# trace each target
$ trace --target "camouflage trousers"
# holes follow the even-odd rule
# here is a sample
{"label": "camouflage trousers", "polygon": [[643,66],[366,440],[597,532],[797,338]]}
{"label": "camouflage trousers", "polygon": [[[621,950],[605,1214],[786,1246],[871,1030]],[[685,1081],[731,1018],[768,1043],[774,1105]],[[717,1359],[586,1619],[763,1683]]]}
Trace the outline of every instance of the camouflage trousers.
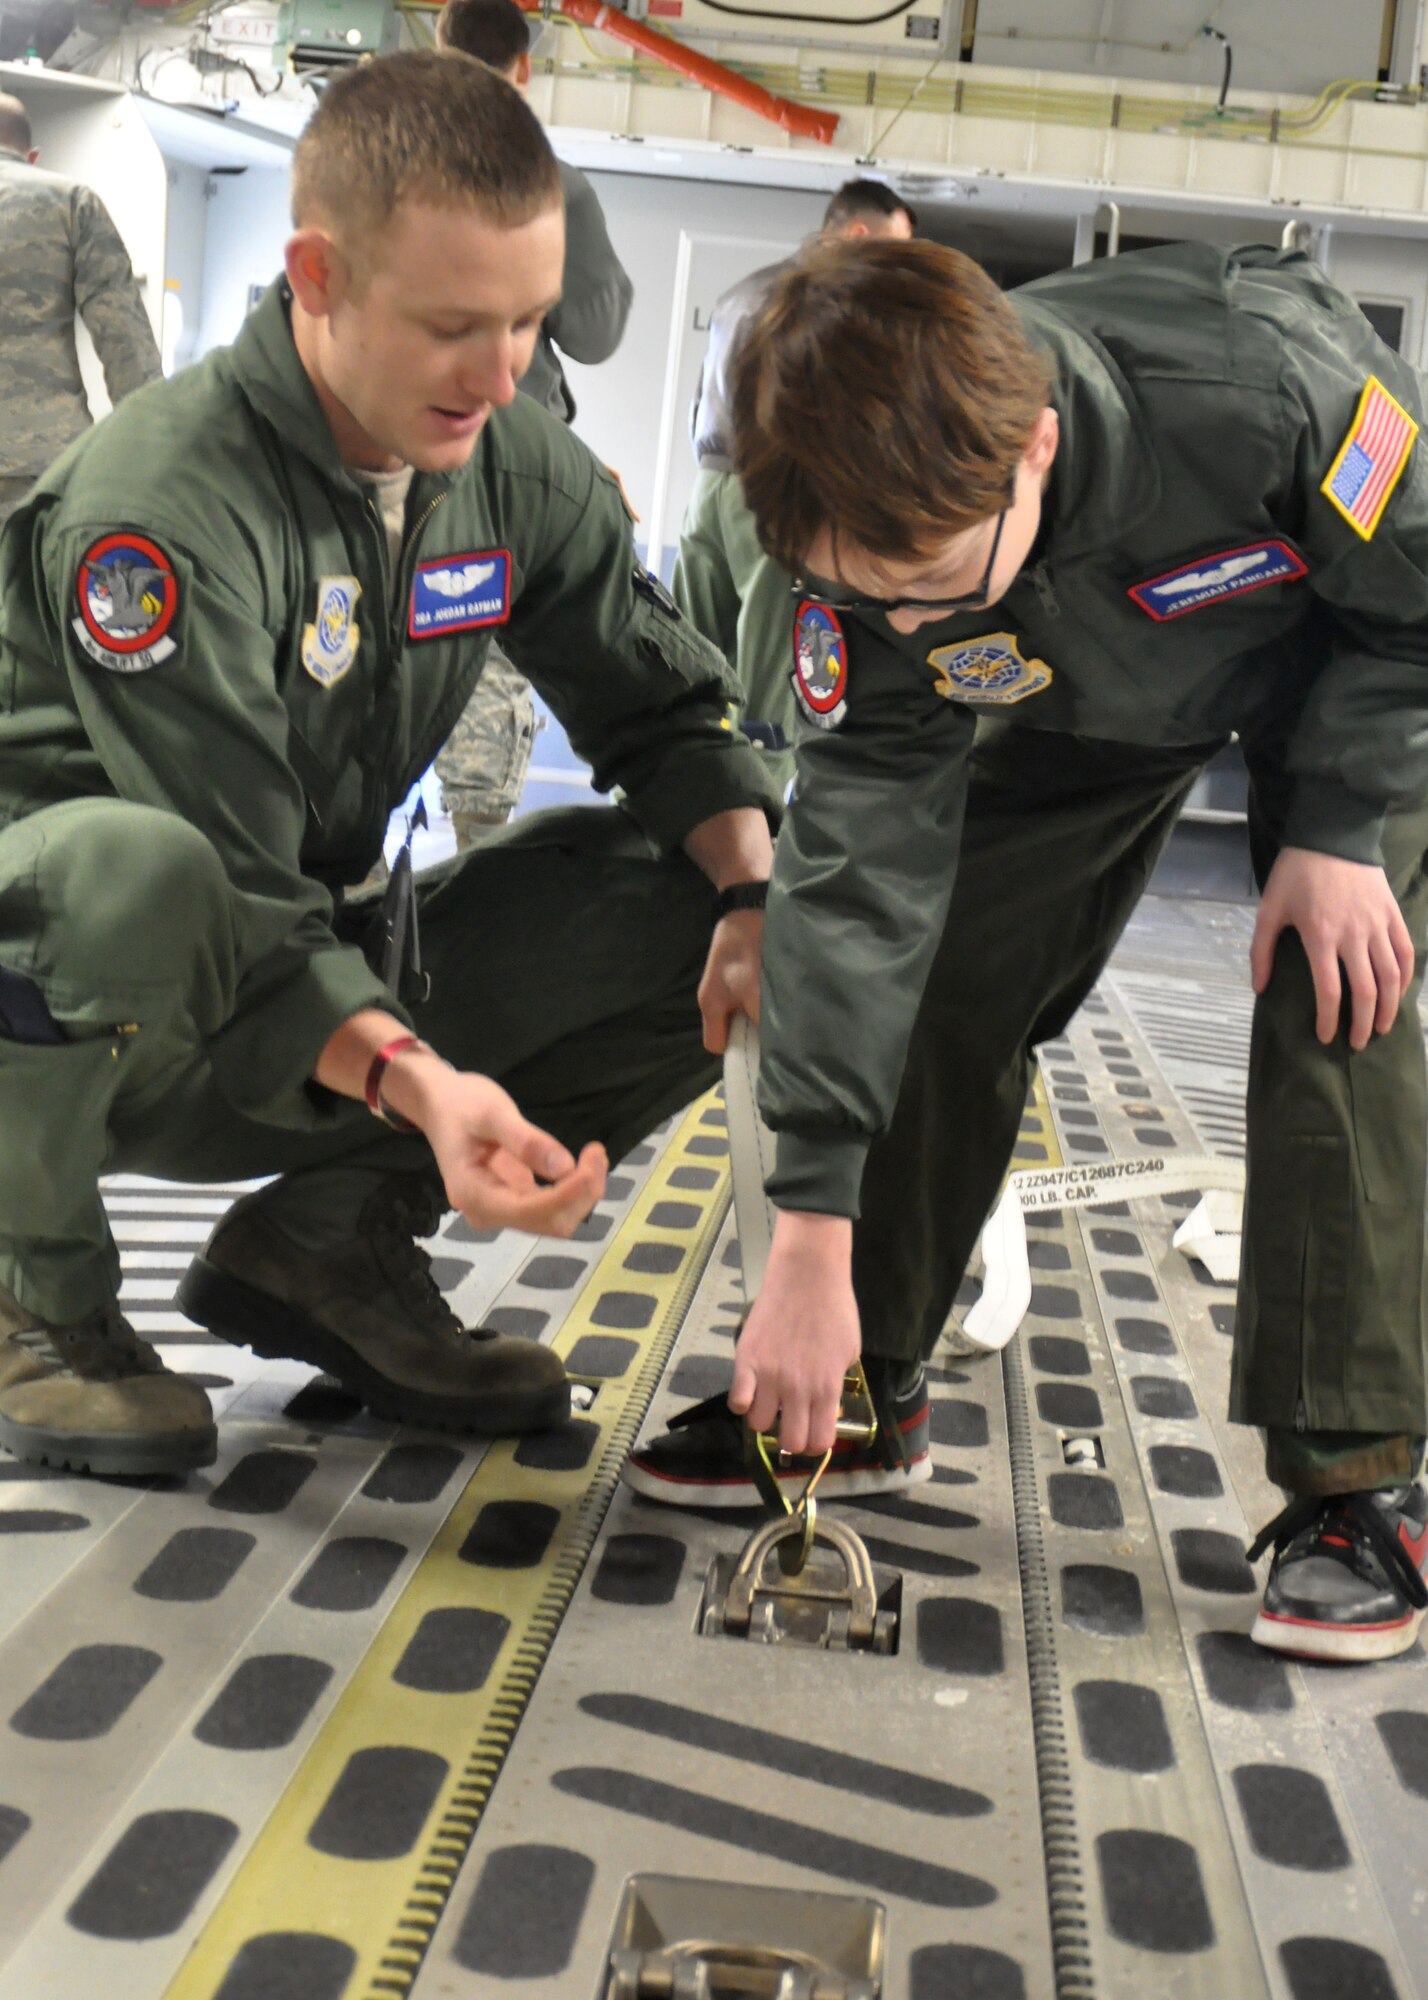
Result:
{"label": "camouflage trousers", "polygon": [[29,474],[10,476],[0,474],[0,530],[12,514],[17,508],[39,475]]}
{"label": "camouflage trousers", "polygon": [[476,689],[435,763],[460,850],[466,849],[479,835],[475,829],[507,821],[520,797],[532,754],[536,720],[531,688],[517,669],[494,644]]}

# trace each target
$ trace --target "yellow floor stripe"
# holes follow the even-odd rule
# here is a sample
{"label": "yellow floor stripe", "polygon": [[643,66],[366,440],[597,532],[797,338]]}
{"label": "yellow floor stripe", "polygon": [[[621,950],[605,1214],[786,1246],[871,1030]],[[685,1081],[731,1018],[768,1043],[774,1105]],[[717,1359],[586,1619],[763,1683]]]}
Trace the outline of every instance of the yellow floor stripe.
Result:
{"label": "yellow floor stripe", "polygon": [[1019,1139],[1039,1142],[1046,1147],[1046,1159],[1033,1162],[1015,1159],[1011,1164],[1012,1169],[1034,1165],[1038,1167],[1058,1167],[1065,1164],[1056,1129],[1051,1114],[1045,1079],[1041,1067],[1034,1068],[1031,1096],[1022,1117]]}
{"label": "yellow floor stripe", "polygon": [[[357,1954],[347,1994],[377,2000],[408,1993],[612,1495],[621,1462],[635,1435],[728,1208],[728,1159],[688,1150],[691,1141],[718,1129],[701,1121],[713,1095],[693,1106],[587,1282],[553,1346],[566,1357],[581,1336],[613,1331],[591,1319],[598,1300],[610,1290],[642,1293],[656,1302],[648,1327],[631,1337],[640,1350],[619,1381],[606,1381],[585,1420],[599,1428],[586,1462],[576,1471],[555,1471],[516,1464],[516,1441],[491,1448],[412,1578],[174,1979],[164,2000],[212,2000],[245,1941],[278,1932],[316,1933],[340,1940]],[[355,1752],[393,1747],[438,1756],[450,1766],[418,1841],[397,1859],[350,1860],[318,1852],[307,1835]],[[426,1693],[399,1685],[392,1675],[428,1612],[452,1607],[486,1609],[509,1620],[509,1629],[482,1688],[468,1693]],[[459,1552],[481,1510],[494,1502],[531,1502],[560,1511],[541,1563],[530,1569],[487,1568],[461,1560]],[[634,1275],[624,1263],[634,1239],[677,1245],[684,1254],[668,1276]],[[671,1197],[699,1208],[699,1220],[682,1229],[663,1228],[648,1219],[656,1204]],[[717,1183],[706,1191],[669,1185],[679,1167],[714,1168]]]}

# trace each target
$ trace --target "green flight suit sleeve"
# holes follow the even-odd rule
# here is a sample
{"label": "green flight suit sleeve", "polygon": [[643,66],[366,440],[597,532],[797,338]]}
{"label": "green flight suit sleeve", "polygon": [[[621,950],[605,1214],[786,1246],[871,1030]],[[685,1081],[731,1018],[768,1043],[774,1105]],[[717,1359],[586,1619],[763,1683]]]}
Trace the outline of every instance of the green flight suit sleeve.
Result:
{"label": "green flight suit sleeve", "polygon": [[612,357],[622,340],[633,300],[633,284],[612,245],[599,199],[583,173],[566,165],[561,169],[566,201],[566,242],[561,298],[544,319],[545,329],[565,355],[583,364],[598,364]]}
{"label": "green flight suit sleeve", "polygon": [[1286,843],[1365,863],[1379,863],[1382,819],[1390,806],[1428,797],[1428,452],[1420,435],[1369,539],[1362,538],[1321,489],[1353,425],[1366,382],[1375,376],[1417,424],[1425,419],[1423,379],[1378,340],[1361,314],[1349,310],[1330,320],[1320,313],[1284,346],[1280,397],[1291,468],[1285,519],[1309,563],[1309,585],[1332,616],[1326,657],[1316,673],[1288,746],[1288,764],[1295,781],[1286,830]]}
{"label": "green flight suit sleeve", "polygon": [[551,706],[577,754],[591,764],[596,790],[618,789],[656,848],[671,852],[696,825],[722,811],[753,806],[778,819],[777,794],[750,745],[728,726],[728,706],[739,697],[737,684],[723,657],[682,618],[666,591],[645,571],[634,550],[630,518],[617,483],[584,446],[557,427],[549,441],[559,453],[559,476],[538,478],[514,467],[503,473],[518,580],[501,646]]}
{"label": "green flight suit sleeve", "polygon": [[964,706],[941,698],[890,648],[883,648],[850,620],[844,630],[849,650],[848,713],[836,730],[805,729],[799,742],[796,794],[779,838],[765,928],[759,1097],[762,1114],[777,1135],[776,1167],[766,1186],[779,1207],[856,1216],[867,1147],[891,1120],[915,1015],[946,917],[956,869],[975,720]]}
{"label": "green flight suit sleeve", "polygon": [[326,1041],[343,1022],[365,1006],[401,1013],[357,949],[340,944],[331,927],[332,899],[321,885],[305,877],[299,864],[307,801],[287,755],[289,720],[276,686],[274,641],[267,627],[259,578],[244,576],[236,534],[226,557],[192,531],[183,538],[146,519],[143,535],[172,565],[178,600],[162,643],[173,651],[137,672],[83,644],[73,627],[86,554],[117,528],[115,519],[74,521],[66,508],[46,523],[42,555],[47,616],[56,661],[63,661],[77,713],[117,797],[177,813],[211,840],[229,877],[240,987],[234,1016],[208,1043],[215,1076],[234,1107],[268,1122],[305,1129],[328,1122],[332,1110],[304,1088]]}

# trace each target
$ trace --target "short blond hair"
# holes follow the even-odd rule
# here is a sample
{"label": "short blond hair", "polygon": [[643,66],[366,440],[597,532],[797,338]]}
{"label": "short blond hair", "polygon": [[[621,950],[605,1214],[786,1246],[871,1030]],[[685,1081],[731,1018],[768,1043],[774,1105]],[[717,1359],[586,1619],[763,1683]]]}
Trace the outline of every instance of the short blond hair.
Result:
{"label": "short blond hair", "polygon": [[364,242],[388,225],[399,204],[412,199],[440,207],[471,207],[502,227],[519,227],[563,200],[556,159],[540,123],[511,84],[481,63],[453,51],[399,51],[353,67],[330,84],[295,148],[291,188],[292,216],[297,227],[324,224],[360,259]]}

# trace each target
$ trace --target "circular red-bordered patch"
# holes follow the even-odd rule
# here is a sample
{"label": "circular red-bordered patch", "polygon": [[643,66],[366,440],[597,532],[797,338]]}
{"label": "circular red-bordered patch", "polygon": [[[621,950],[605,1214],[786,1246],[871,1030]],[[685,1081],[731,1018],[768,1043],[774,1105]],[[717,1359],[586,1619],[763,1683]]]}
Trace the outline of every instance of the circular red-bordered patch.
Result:
{"label": "circular red-bordered patch", "polygon": [[178,584],[171,560],[155,542],[138,534],[121,531],[102,536],[90,546],[80,563],[77,581],[78,611],[86,629],[99,647],[119,657],[152,648],[167,632],[178,609]]}
{"label": "circular red-bordered patch", "polygon": [[832,715],[847,696],[848,658],[845,637],[838,617],[830,607],[814,600],[803,600],[797,609],[794,633],[796,678],[801,699],[819,716]]}

